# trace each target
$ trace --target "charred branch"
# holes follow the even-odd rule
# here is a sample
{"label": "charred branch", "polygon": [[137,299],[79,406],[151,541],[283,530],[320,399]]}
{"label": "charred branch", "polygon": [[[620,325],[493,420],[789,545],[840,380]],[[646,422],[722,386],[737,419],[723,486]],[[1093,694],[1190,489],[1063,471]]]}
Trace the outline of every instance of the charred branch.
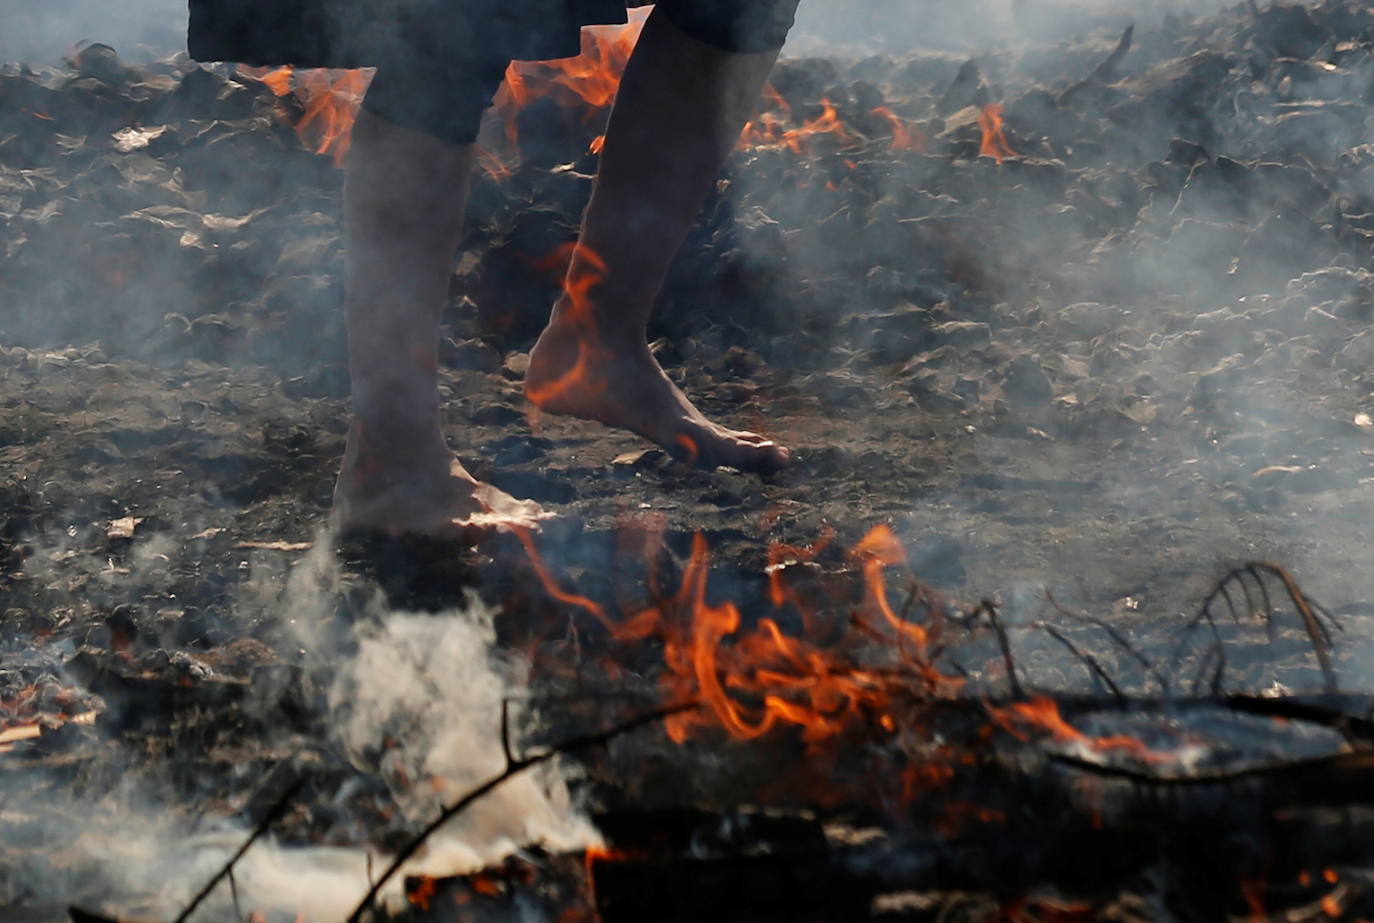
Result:
{"label": "charred branch", "polygon": [[[560,756],[603,746],[615,738],[664,719],[700,707],[698,702],[686,702],[668,706],[645,713],[601,732],[568,738],[538,753],[510,760],[503,771],[477,786],[445,808],[395,855],[351,913],[346,923],[357,923],[369,912],[383,887],[438,829],[507,780],[527,770]],[[501,733],[505,734],[504,710]]]}
{"label": "charred branch", "polygon": [[1062,93],[1057,102],[1060,107],[1072,107],[1080,104],[1093,93],[1102,87],[1117,81],[1121,76],[1119,68],[1121,63],[1130,50],[1133,41],[1134,23],[1126,27],[1113,51],[1084,79],[1070,87]]}
{"label": "charred branch", "polygon": [[296,796],[304,786],[307,780],[303,777],[295,781],[271,807],[243,843],[230,857],[223,866],[202,888],[175,919],[174,923],[185,923],[221,881],[232,874],[233,868],[254,843],[265,834],[293,802]]}

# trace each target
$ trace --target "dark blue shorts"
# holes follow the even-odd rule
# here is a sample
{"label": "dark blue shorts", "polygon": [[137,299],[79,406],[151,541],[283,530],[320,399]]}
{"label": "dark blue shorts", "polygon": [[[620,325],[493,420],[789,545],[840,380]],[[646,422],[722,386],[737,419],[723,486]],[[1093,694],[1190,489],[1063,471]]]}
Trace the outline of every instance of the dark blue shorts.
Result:
{"label": "dark blue shorts", "polygon": [[[475,141],[483,112],[488,108],[511,60],[545,59],[578,53],[572,45],[559,49],[563,54],[507,53],[498,42],[492,55],[473,47],[466,56],[414,56],[404,61],[380,65],[362,107],[390,121],[455,144]],[[688,35],[720,49],[735,52],[760,52],[780,49],[791,27],[798,0],[658,0],[657,10]],[[437,73],[444,73],[440,83],[434,83]]]}
{"label": "dark blue shorts", "polygon": [[[543,60],[576,55],[580,48],[579,29],[584,25],[626,22],[625,7],[644,5],[643,0],[190,0],[189,52],[194,59],[305,67],[377,67],[377,72],[362,105],[383,118],[453,143],[473,142],[483,113],[490,104],[510,60]],[[780,49],[792,24],[799,0],[658,0],[657,10],[685,33],[709,45],[732,52],[760,52]]]}

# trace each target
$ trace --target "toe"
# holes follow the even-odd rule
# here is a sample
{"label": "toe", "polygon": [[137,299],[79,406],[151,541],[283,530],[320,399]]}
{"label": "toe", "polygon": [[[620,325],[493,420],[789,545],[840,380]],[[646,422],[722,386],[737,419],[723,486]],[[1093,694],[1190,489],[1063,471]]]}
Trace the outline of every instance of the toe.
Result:
{"label": "toe", "polygon": [[766,472],[779,469],[788,463],[791,454],[784,447],[764,437],[750,433],[732,433],[728,435],[712,433],[699,433],[691,435],[680,434],[665,447],[675,459],[685,464],[708,471],[724,466],[743,471]]}

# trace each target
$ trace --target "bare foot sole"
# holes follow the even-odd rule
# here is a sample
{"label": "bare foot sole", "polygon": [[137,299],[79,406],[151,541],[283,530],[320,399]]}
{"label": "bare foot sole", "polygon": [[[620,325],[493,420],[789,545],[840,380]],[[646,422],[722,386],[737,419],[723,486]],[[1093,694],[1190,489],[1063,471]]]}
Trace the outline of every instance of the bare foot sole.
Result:
{"label": "bare foot sole", "polygon": [[495,487],[474,479],[455,458],[446,477],[436,480],[405,480],[398,478],[360,477],[346,465],[336,485],[330,524],[337,535],[423,536],[472,545],[499,531],[511,531],[517,528],[538,530],[540,521],[553,517],[533,501],[516,499]]}
{"label": "bare foot sole", "polygon": [[557,319],[557,314],[531,352],[525,383],[525,396],[542,411],[587,419],[634,432],[662,447],[680,461],[707,470],[726,466],[746,471],[765,472],[781,469],[791,461],[788,449],[762,435],[725,428],[707,419],[666,375],[643,343],[615,350],[583,338],[574,325]]}

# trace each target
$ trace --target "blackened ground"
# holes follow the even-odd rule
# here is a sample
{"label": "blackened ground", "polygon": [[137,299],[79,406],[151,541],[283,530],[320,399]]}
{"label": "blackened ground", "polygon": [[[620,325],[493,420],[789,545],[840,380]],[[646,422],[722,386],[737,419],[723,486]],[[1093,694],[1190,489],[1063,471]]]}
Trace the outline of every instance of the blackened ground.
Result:
{"label": "blackened ground", "polygon": [[[1166,661],[1167,640],[1227,565],[1259,557],[1286,565],[1345,621],[1336,662],[1350,688],[1368,687],[1374,605],[1366,561],[1374,498],[1374,276],[1374,151],[1369,144],[1374,22],[1362,4],[1244,8],[1140,33],[1115,72],[1084,80],[1118,43],[1119,30],[974,60],[942,55],[786,60],[773,79],[797,127],[835,104],[846,134],[738,151],[675,268],[652,331],[662,362],[708,415],[792,445],[797,464],[775,478],[690,470],[625,434],[546,417],[532,430],[520,392],[521,361],[555,294],[556,273],[535,269],[571,237],[596,161],[581,152],[598,127],[577,115],[521,120],[525,165],[478,176],[469,237],[455,274],[442,354],[447,435],[472,472],[559,514],[538,541],[559,579],[602,601],[633,603],[644,595],[635,535],[664,528],[679,563],[694,532],[706,534],[717,568],[712,591],[759,607],[769,542],[809,543],[829,523],[841,538],[823,566],[844,569],[843,547],[888,522],[907,546],[910,572],[965,599],[996,598],[1014,622],[1057,618],[1042,594],[1105,617]],[[289,123],[300,114],[252,79],[175,60],[133,69],[97,49],[66,73],[0,72],[0,205],[6,270],[0,274],[0,630],[0,696],[47,680],[70,698],[0,714],[0,723],[77,712],[92,691],[104,698],[104,727],[165,741],[167,727],[214,741],[195,765],[153,764],[182,795],[242,809],[272,753],[251,751],[261,719],[204,718],[195,694],[171,709],[202,730],[147,721],[137,677],[217,678],[208,702],[222,704],[263,683],[290,703],[281,720],[308,739],[321,731],[317,696],[290,675],[295,649],[271,600],[324,522],[348,414],[340,304],[339,171],[301,146]],[[504,609],[499,628],[513,645],[565,630],[569,614],[540,592],[513,541],[474,551],[354,548],[345,556],[351,592],[361,600],[380,582],[398,605],[452,606],[470,586]],[[1304,687],[1317,679],[1291,628],[1277,647],[1243,642],[1231,661],[1238,685]],[[1014,160],[977,158],[981,105],[1001,98]],[[1012,631],[1044,686],[1088,683],[1028,632]],[[893,149],[885,104],[926,142],[926,153]],[[70,725],[72,748],[97,747],[97,732]],[[99,772],[71,770],[98,789]]]}

